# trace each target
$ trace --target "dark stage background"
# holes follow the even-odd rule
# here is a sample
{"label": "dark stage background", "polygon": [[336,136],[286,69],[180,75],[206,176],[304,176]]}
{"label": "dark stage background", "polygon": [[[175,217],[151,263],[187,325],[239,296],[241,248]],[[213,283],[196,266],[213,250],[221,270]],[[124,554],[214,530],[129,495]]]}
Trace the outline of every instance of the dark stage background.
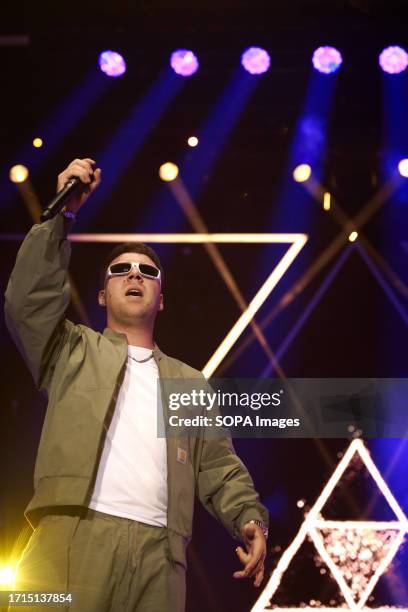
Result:
{"label": "dark stage background", "polygon": [[[75,157],[90,156],[97,160],[110,180],[112,168],[116,173],[105,199],[101,194],[80,216],[75,232],[194,232],[158,171],[162,162],[175,161],[210,232],[305,232],[310,239],[256,316],[272,351],[280,352],[279,363],[286,377],[405,377],[407,372],[407,186],[396,186],[362,228],[369,264],[357,243],[348,243],[346,230],[290,175],[298,160],[299,122],[312,104],[328,95],[324,84],[313,82],[311,59],[314,48],[329,43],[342,51],[343,65],[331,79],[331,106],[318,130],[304,136],[318,145],[319,180],[347,216],[354,218],[392,177],[391,160],[397,138],[402,157],[408,157],[407,75],[399,75],[397,87],[379,70],[378,55],[385,46],[395,44],[408,48],[408,8],[405,2],[356,1],[207,1],[73,2],[66,4],[48,2],[2,5],[1,35],[26,35],[28,44],[17,47],[1,37],[2,117],[0,205],[2,234],[24,235],[33,223],[16,186],[8,181],[9,166],[23,162],[29,167],[31,184],[43,206],[53,196],[57,174]],[[157,339],[162,350],[201,369],[241,313],[201,245],[156,245],[165,267],[165,309],[159,318]],[[235,444],[272,516],[267,575],[297,532],[306,509],[297,507],[298,499],[313,504],[349,442],[341,440],[240,440]],[[0,562],[5,562],[25,525],[23,511],[32,493],[32,474],[46,403],[36,390],[1,318],[0,517]],[[200,506],[196,508],[194,537],[189,552],[187,612],[249,610],[257,596],[250,583],[233,580],[236,544]],[[283,246],[221,245],[220,249],[247,303],[283,254]],[[93,328],[104,329],[104,312],[97,305],[99,267],[110,244],[74,244],[71,271]],[[406,477],[408,454],[404,440],[367,441],[376,462],[405,512],[408,508]],[[268,358],[248,328],[216,372],[223,376],[277,376],[276,371],[267,371]],[[268,50],[272,59],[269,72],[259,77],[245,100],[235,82],[242,50],[254,43]],[[379,603],[407,606],[407,551],[401,550],[388,578],[375,591]],[[194,49],[200,59],[200,69],[194,77],[174,81],[167,75],[169,54],[176,48]],[[108,79],[97,70],[97,57],[103,49],[115,49],[125,56],[128,70],[122,78]],[[342,231],[345,242],[298,293],[291,290]],[[20,241],[1,239],[0,287],[4,292]],[[310,601],[310,575],[299,568],[290,592],[301,601]],[[197,149],[189,149],[185,140],[195,133],[201,138]],[[30,142],[38,135],[44,139],[43,147],[35,151]],[[346,249],[350,251],[338,271],[332,271]],[[67,316],[78,323],[78,314],[71,306]],[[162,88],[146,97],[161,78]],[[125,122],[137,108],[136,122]],[[125,140],[114,147],[119,132]],[[367,487],[364,504],[373,492]],[[286,294],[292,299],[281,308]]]}

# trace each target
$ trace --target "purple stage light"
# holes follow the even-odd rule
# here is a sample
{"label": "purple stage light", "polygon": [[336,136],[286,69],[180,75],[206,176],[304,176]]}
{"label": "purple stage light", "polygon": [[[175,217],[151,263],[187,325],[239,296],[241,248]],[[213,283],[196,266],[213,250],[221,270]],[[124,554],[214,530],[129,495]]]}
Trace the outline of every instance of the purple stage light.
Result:
{"label": "purple stage light", "polygon": [[269,69],[271,61],[269,55],[266,50],[256,47],[250,47],[242,54],[241,61],[243,67],[251,74],[260,74],[265,73]]}
{"label": "purple stage light", "polygon": [[184,49],[180,49],[172,53],[170,60],[171,67],[177,74],[181,76],[186,77],[193,75],[199,68],[199,64],[198,60],[196,56],[191,50]]}
{"label": "purple stage light", "polygon": [[331,74],[338,70],[342,62],[342,58],[341,54],[338,50],[333,47],[329,46],[322,46],[315,50],[312,58],[312,62],[315,69],[322,73],[327,74]]}
{"label": "purple stage light", "polygon": [[398,46],[391,46],[384,49],[379,57],[379,63],[382,69],[386,72],[390,74],[398,74],[402,72],[407,68],[408,64],[408,55],[406,51],[402,48]]}
{"label": "purple stage light", "polygon": [[105,73],[108,77],[118,77],[122,75],[126,72],[126,64],[124,58],[118,53],[114,51],[110,50],[106,50],[100,54],[99,59],[99,64],[101,71]]}

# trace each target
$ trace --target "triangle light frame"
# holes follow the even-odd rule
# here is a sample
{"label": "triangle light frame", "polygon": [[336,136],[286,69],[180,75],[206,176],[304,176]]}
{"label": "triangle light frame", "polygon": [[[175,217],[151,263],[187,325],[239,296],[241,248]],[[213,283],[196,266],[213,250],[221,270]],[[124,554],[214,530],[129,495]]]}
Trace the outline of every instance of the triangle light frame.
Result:
{"label": "triangle light frame", "polygon": [[289,244],[290,246],[278,263],[272,270],[253,298],[216,349],[202,370],[203,374],[207,378],[211,377],[220,364],[232,348],[293,262],[308,240],[308,235],[301,233],[142,233],[119,233],[99,233],[73,233],[68,236],[69,240],[76,242],[102,242],[107,243],[134,242],[187,244],[202,244],[206,243],[229,244]]}
{"label": "triangle light frame", "polygon": [[[296,536],[281,557],[266,586],[250,612],[263,612],[270,608],[271,600],[278,588],[282,578],[292,560],[306,538],[310,537],[322,559],[326,564],[337,583],[348,607],[319,607],[319,612],[332,612],[336,610],[373,610],[380,612],[395,610],[402,612],[408,612],[408,610],[400,607],[364,607],[369,597],[381,576],[386,570],[403,542],[408,529],[408,520],[372,459],[369,452],[361,439],[355,439],[350,444],[345,453],[314,505],[306,516]],[[388,552],[381,561],[377,569],[372,576],[359,600],[355,602],[350,589],[341,572],[332,559],[326,549],[322,538],[317,531],[322,528],[365,529],[390,529],[399,531]],[[321,511],[345,472],[351,461],[357,453],[388,503],[396,517],[397,521],[325,521],[321,516]],[[277,606],[273,609],[280,609],[289,612],[302,610],[302,612],[316,612],[316,607],[281,607]]]}

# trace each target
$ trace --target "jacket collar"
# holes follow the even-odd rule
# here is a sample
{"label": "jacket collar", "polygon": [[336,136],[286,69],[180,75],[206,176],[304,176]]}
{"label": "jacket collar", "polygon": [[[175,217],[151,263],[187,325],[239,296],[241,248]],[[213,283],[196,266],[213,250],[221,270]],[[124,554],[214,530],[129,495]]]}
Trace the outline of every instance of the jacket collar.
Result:
{"label": "jacket collar", "polygon": [[[112,343],[117,344],[128,344],[126,335],[124,333],[118,332],[106,327],[103,332],[103,336],[109,339]],[[167,357],[160,349],[156,343],[154,343],[153,353],[155,361],[160,361],[163,357]]]}

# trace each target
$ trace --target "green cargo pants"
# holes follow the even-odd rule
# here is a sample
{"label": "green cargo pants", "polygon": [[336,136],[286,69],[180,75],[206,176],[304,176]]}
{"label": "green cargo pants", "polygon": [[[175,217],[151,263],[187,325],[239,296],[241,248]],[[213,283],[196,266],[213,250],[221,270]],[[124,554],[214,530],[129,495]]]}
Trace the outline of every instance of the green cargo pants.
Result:
{"label": "green cargo pants", "polygon": [[89,510],[79,516],[63,514],[48,514],[41,519],[23,553],[18,569],[16,591],[72,592],[73,604],[61,607],[36,605],[32,607],[12,607],[20,612],[29,609],[35,612],[46,612],[67,610],[78,612],[184,612],[185,602],[185,565],[172,561],[169,556],[167,529],[148,525],[134,521]]}

